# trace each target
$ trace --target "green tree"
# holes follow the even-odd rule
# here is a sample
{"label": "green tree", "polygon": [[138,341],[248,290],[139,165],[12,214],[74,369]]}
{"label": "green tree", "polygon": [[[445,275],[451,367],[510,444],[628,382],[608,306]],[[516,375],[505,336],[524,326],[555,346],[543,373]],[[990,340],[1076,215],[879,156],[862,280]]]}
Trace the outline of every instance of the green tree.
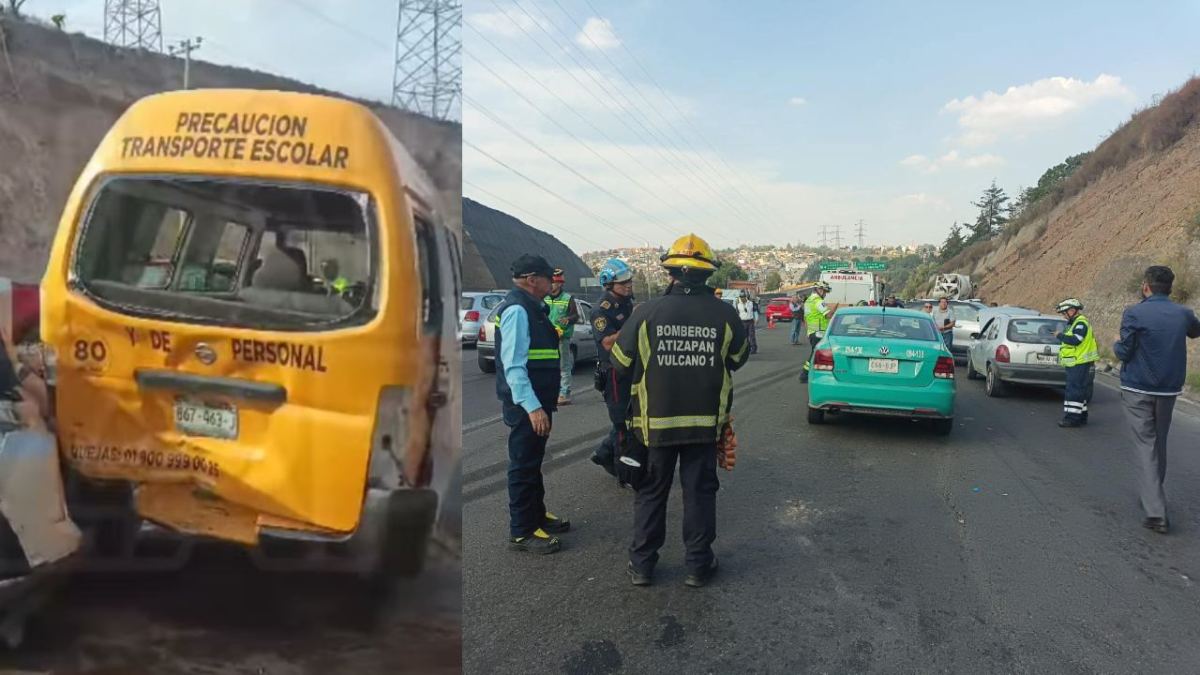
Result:
{"label": "green tree", "polygon": [[730,280],[744,280],[748,279],[748,274],[739,266],[733,262],[725,260],[715,273],[711,275],[708,281],[708,285],[714,288],[725,288]]}
{"label": "green tree", "polygon": [[768,292],[778,290],[782,285],[782,278],[779,272],[772,270],[766,277],[763,284],[763,289]]}
{"label": "green tree", "polygon": [[978,202],[971,203],[980,210],[975,223],[970,226],[970,234],[966,241],[967,245],[989,240],[999,234],[1003,227],[1008,222],[1006,202],[1009,198],[1003,189],[997,186],[994,179],[990,186],[984,190]]}
{"label": "green tree", "polygon": [[942,261],[946,261],[952,258],[964,249],[966,244],[963,237],[962,228],[956,221],[951,227],[949,235],[938,252],[938,258]]}

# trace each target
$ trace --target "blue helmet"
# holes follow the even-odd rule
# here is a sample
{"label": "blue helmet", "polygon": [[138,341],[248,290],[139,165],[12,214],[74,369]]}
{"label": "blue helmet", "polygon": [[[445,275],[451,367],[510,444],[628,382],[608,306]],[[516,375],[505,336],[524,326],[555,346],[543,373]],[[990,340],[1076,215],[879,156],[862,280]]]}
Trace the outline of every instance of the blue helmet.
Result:
{"label": "blue helmet", "polygon": [[621,260],[616,258],[611,258],[603,264],[599,273],[599,282],[603,287],[611,283],[615,283],[627,281],[633,279],[633,273],[628,264]]}

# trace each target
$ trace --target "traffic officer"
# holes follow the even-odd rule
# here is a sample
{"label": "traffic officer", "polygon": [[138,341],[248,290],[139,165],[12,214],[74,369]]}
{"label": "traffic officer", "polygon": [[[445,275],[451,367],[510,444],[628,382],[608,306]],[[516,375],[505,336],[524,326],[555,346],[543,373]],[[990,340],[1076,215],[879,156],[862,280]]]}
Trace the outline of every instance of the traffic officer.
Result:
{"label": "traffic officer", "polygon": [[593,336],[597,345],[596,385],[603,395],[611,425],[609,433],[590,459],[614,476],[617,475],[615,463],[618,449],[623,441],[627,428],[626,419],[630,396],[630,379],[619,375],[612,367],[610,353],[624,325],[633,312],[633,272],[623,260],[614,258],[605,262],[600,271],[599,280],[606,292],[592,315]]}
{"label": "traffic officer", "polygon": [[560,540],[553,535],[569,530],[569,522],[547,512],[544,501],[545,493],[541,468],[556,406],[560,377],[558,336],[549,318],[549,308],[543,300],[550,290],[553,270],[541,256],[523,255],[512,264],[514,286],[496,311],[494,320],[498,327],[495,334],[496,390],[502,405],[503,422],[510,428],[508,443],[509,462],[508,481],[511,549],[545,554],[559,551]]}
{"label": "traffic officer", "polygon": [[1069,298],[1058,304],[1057,310],[1069,323],[1067,329],[1055,334],[1060,343],[1059,361],[1066,369],[1066,387],[1064,399],[1064,416],[1057,426],[1067,428],[1074,428],[1086,425],[1088,418],[1088,404],[1093,395],[1095,371],[1095,362],[1099,360],[1098,345],[1089,322],[1082,314],[1083,305],[1077,298]]}
{"label": "traffic officer", "polygon": [[708,243],[693,234],[678,239],[661,259],[672,279],[664,295],[639,305],[612,349],[613,368],[633,381],[629,418],[631,430],[618,464],[621,478],[636,488],[634,535],[629,551],[628,571],[633,585],[649,585],[666,535],[666,510],[675,467],[678,461],[684,504],[683,528],[688,574],[684,583],[695,588],[705,585],[718,568],[711,546],[716,536],[717,441],[728,420],[732,399],[731,372],[741,367],[749,356],[745,328],[733,307],[717,298],[706,282],[718,264]]}
{"label": "traffic officer", "polygon": [[825,304],[824,299],[832,289],[831,285],[824,281],[819,281],[813,291],[806,299],[804,305],[804,315],[810,349],[810,355],[804,366],[799,381],[806,383],[809,378],[809,372],[816,346],[823,338],[831,317],[836,307],[830,308]]}
{"label": "traffic officer", "polygon": [[549,307],[549,317],[559,335],[559,350],[561,375],[557,405],[571,405],[571,387],[574,369],[574,356],[570,348],[575,324],[579,316],[577,307],[571,294],[562,290],[566,279],[563,270],[555,268],[550,292],[544,300]]}

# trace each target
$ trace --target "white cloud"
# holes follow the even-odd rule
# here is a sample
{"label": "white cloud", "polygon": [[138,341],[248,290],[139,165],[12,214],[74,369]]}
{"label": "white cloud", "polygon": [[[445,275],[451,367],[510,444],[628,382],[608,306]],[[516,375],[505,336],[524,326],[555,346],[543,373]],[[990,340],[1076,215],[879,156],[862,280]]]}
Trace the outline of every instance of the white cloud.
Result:
{"label": "white cloud", "polygon": [[607,19],[596,17],[590,17],[586,21],[582,31],[576,35],[575,43],[586,49],[597,49],[604,50],[616,47],[621,44],[614,31],[611,22]]}
{"label": "white cloud", "polygon": [[988,153],[978,155],[964,156],[957,149],[949,151],[938,157],[933,159],[921,154],[909,155],[900,161],[901,165],[927,173],[935,173],[945,168],[958,167],[973,169],[999,165],[1004,163],[1003,158],[997,155]]}
{"label": "white cloud", "polygon": [[922,192],[903,195],[895,200],[902,206],[932,208],[938,210],[949,210],[949,206],[945,199]]}
{"label": "white cloud", "polygon": [[958,141],[964,146],[977,146],[995,142],[1006,136],[1020,137],[1045,128],[1053,123],[1096,103],[1110,99],[1131,99],[1133,94],[1116,75],[1100,74],[1092,82],[1066,77],[1050,77],[1026,84],[1011,86],[1001,94],[990,90],[980,96],[973,95],[949,101],[942,108],[943,113],[956,114],[963,133]]}
{"label": "white cloud", "polygon": [[807,104],[807,100],[805,98],[796,96],[797,97],[792,97],[788,100],[788,104],[792,106],[799,107],[803,106]]}
{"label": "white cloud", "polygon": [[466,22],[483,33],[487,33],[508,38],[517,37],[538,27],[540,22],[536,21],[529,15],[514,9],[471,14],[465,17]]}

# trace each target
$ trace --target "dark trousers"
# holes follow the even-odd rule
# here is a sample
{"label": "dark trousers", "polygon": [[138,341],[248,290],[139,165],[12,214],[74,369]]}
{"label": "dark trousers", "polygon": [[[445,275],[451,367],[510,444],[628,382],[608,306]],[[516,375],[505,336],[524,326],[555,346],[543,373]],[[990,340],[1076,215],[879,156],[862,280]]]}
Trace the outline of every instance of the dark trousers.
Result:
{"label": "dark trousers", "polygon": [[630,561],[639,572],[650,575],[659,558],[658,551],[665,541],[667,504],[677,460],[679,465],[680,481],[683,493],[683,539],[686,549],[686,565],[690,571],[700,573],[711,564],[713,557],[711,546],[716,536],[716,496],[719,486],[717,474],[717,451],[715,442],[649,449],[647,476],[636,495],[634,521],[634,538],[629,550]]}
{"label": "dark trousers", "polygon": [[[545,492],[541,469],[548,437],[538,436],[534,431],[528,415],[522,407],[502,403],[504,423],[510,428],[508,443],[509,462],[508,473],[508,484],[511,537],[527,537],[543,525],[546,511],[544,500]],[[552,418],[552,412],[546,414]]]}
{"label": "dark trousers", "polygon": [[801,331],[803,328],[803,322],[798,314],[794,314],[792,322],[790,337],[790,342],[793,344],[799,344]]}
{"label": "dark trousers", "polygon": [[627,378],[619,377],[610,365],[602,370],[605,386],[603,396],[611,426],[608,434],[602,441],[595,453],[595,461],[612,475],[616,476],[615,461],[627,430],[626,422],[630,400],[631,381]]}
{"label": "dark trousers", "polygon": [[750,353],[757,353],[756,328],[756,321],[752,320],[742,320],[745,327]]}
{"label": "dark trousers", "polygon": [[1069,419],[1077,419],[1086,420],[1088,416],[1088,404],[1093,395],[1095,371],[1094,362],[1066,367],[1066,387],[1064,397],[1064,418]]}
{"label": "dark trousers", "polygon": [[1166,518],[1166,499],[1163,487],[1167,468],[1167,440],[1176,400],[1175,396],[1156,396],[1123,390],[1121,394],[1133,442],[1133,447],[1138,470],[1138,485],[1140,501],[1146,517]]}

